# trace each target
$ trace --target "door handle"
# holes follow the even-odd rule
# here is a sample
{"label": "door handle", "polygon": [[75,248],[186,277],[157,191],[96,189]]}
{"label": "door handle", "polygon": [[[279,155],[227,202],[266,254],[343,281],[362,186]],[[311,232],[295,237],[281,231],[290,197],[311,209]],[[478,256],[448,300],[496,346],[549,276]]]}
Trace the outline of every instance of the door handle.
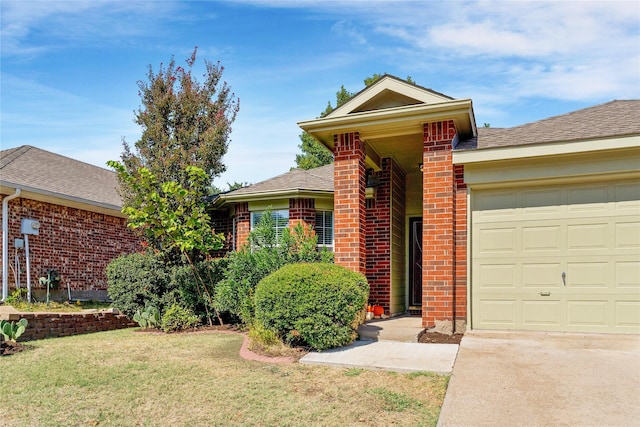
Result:
{"label": "door handle", "polygon": [[566,273],[564,272],[563,271],[561,276],[563,281],[563,284],[566,288]]}
{"label": "door handle", "polygon": [[540,292],[540,295],[543,296],[550,296],[551,294],[551,292],[549,291],[544,291]]}

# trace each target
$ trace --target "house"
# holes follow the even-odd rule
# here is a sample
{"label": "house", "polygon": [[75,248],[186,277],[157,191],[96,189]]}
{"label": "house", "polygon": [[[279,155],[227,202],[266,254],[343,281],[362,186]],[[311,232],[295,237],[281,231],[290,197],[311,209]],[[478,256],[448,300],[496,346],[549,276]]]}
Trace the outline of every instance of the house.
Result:
{"label": "house", "polygon": [[366,275],[371,286],[371,299],[385,308],[386,315],[420,314],[424,327],[534,330],[588,332],[640,332],[640,100],[616,101],[509,129],[477,128],[471,99],[456,99],[387,75],[323,118],[299,122],[300,126],[334,153],[335,164],[308,171],[296,170],[249,187],[220,195],[213,205],[220,210],[228,209],[229,234],[236,248],[242,245],[259,214],[271,206],[278,228],[302,221],[315,227],[322,244],[333,248],[336,262]]}
{"label": "house", "polygon": [[[2,216],[2,260],[3,300],[7,297],[9,287],[15,288],[18,283],[22,288],[27,285],[26,242],[29,250],[29,278],[35,294],[42,294],[44,290],[38,279],[53,270],[59,274],[61,281],[57,297],[64,299],[107,299],[105,268],[111,260],[122,254],[134,252],[139,249],[139,240],[126,228],[126,219],[120,211],[122,202],[117,191],[117,179],[114,172],[30,146],[22,146],[0,151],[0,196],[3,205]],[[29,228],[25,231],[22,220],[28,220]]]}

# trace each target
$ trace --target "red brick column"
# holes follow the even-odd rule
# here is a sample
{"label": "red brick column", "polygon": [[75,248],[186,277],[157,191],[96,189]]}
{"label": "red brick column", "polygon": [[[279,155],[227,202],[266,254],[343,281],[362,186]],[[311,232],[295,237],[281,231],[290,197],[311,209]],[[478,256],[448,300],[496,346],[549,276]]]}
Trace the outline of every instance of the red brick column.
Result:
{"label": "red brick column", "polygon": [[365,193],[365,156],[364,143],[360,140],[359,133],[355,132],[346,134],[334,135],[334,155],[334,241],[335,263],[349,268],[354,271],[366,274],[366,216]]}
{"label": "red brick column", "polygon": [[454,221],[455,269],[454,315],[457,321],[462,322],[466,322],[467,310],[467,187],[464,181],[464,165],[454,165],[455,192],[454,209],[455,214]]}
{"label": "red brick column", "polygon": [[391,280],[391,184],[392,162],[391,158],[383,158],[382,163],[382,170],[371,174],[379,179],[379,184],[375,189],[376,198],[367,200],[367,229],[366,234],[367,250],[366,259],[367,271],[366,275],[370,286],[370,296],[369,301],[383,306],[386,314],[390,314]]}
{"label": "red brick column", "polygon": [[423,151],[423,293],[422,311],[423,327],[435,326],[436,321],[452,321],[454,316],[454,288],[455,284],[454,261],[455,257],[454,248],[454,174],[452,162],[452,141],[456,133],[453,120],[424,124]]}
{"label": "red brick column", "polygon": [[289,227],[293,228],[296,224],[301,223],[307,228],[313,229],[315,225],[315,199],[307,199],[302,198],[298,199],[289,199]]}
{"label": "red brick column", "polygon": [[250,231],[250,214],[248,206],[248,203],[241,203],[235,206],[235,222],[236,234],[235,249],[238,250],[245,244],[246,244],[249,236]]}

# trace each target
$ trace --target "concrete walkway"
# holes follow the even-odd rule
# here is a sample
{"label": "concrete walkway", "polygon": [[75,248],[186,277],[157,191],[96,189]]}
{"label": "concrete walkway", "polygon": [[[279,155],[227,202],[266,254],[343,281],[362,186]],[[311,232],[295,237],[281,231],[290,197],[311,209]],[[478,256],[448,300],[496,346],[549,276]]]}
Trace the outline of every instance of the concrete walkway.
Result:
{"label": "concrete walkway", "polygon": [[458,349],[458,344],[427,344],[387,341],[358,341],[346,347],[324,351],[308,353],[298,362],[309,364],[322,364],[331,366],[386,370],[404,372],[426,371],[445,374],[451,373]]}
{"label": "concrete walkway", "polygon": [[437,426],[631,426],[640,423],[640,335],[581,334],[530,332],[504,332],[468,331],[463,338]]}
{"label": "concrete walkway", "polygon": [[452,371],[458,349],[458,344],[418,344],[418,336],[424,329],[421,325],[421,318],[407,316],[381,320],[373,320],[360,327],[358,331],[362,340],[341,348],[318,352],[309,353],[300,359],[300,363],[371,369],[378,369],[405,372],[425,371],[444,374],[448,374]]}

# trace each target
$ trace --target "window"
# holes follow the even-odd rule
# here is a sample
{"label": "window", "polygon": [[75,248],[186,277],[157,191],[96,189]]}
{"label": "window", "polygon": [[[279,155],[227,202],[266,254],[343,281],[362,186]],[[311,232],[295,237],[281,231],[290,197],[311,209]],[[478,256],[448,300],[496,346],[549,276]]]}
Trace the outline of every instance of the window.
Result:
{"label": "window", "polygon": [[318,246],[326,246],[332,248],[333,246],[333,211],[316,211],[316,218],[315,231],[318,238]]}
{"label": "window", "polygon": [[[289,222],[289,214],[288,210],[275,210],[270,212],[273,220],[273,225],[276,236],[276,240],[280,239],[285,228],[288,228]],[[255,226],[259,223],[264,213],[265,212],[260,211],[251,212],[251,230],[254,230]]]}

